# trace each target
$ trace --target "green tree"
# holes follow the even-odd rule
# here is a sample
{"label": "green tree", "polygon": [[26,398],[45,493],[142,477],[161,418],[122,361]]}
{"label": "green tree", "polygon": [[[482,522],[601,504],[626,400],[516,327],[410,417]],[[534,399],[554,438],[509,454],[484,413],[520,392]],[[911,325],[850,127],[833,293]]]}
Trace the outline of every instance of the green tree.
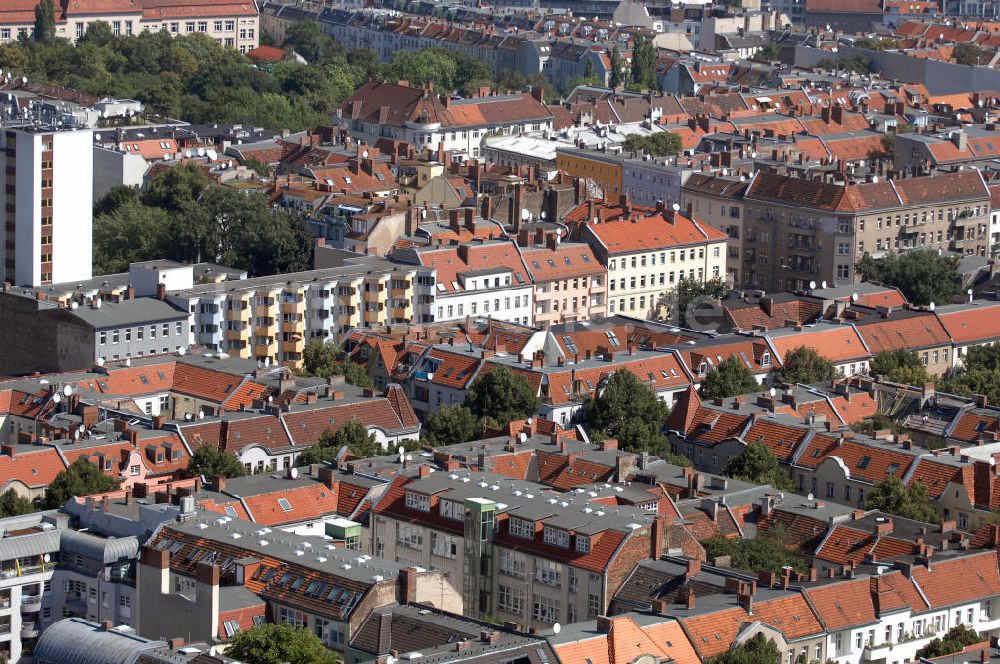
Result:
{"label": "green tree", "polygon": [[713,278],[703,282],[693,279],[681,279],[675,291],[674,297],[676,301],[674,307],[677,313],[679,323],[683,327],[697,322],[697,313],[705,300],[721,300],[729,296],[730,288],[722,278]]}
{"label": "green tree", "polygon": [[337,357],[343,350],[335,344],[317,339],[308,342],[304,348],[302,373],[307,376],[316,376],[325,378],[335,375],[344,375],[345,382],[359,387],[368,388],[373,388],[374,384],[364,367],[348,359],[341,360]]}
{"label": "green tree", "polygon": [[636,41],[632,55],[631,80],[633,85],[643,89],[658,89],[656,71],[657,52],[655,47],[651,41],[640,35]]}
{"label": "green tree", "polygon": [[814,383],[832,380],[836,375],[836,370],[833,363],[819,354],[813,349],[802,346],[789,352],[784,359],[780,376],[782,381],[789,384],[804,383]]}
{"label": "green tree", "polygon": [[583,418],[593,439],[610,437],[618,440],[620,449],[631,452],[651,452],[675,465],[690,465],[690,461],[683,457],[673,454],[670,444],[662,430],[669,413],[668,407],[632,372],[625,370],[614,372],[597,396],[585,404]]}
{"label": "green tree", "polygon": [[183,163],[167,169],[156,175],[150,182],[141,200],[145,205],[164,209],[172,213],[176,213],[196,202],[201,194],[209,185],[208,179],[203,172],[195,163]]}
{"label": "green tree", "polygon": [[624,75],[624,65],[620,51],[617,45],[612,50],[610,57],[610,63],[611,69],[609,79],[609,84],[612,88],[616,88],[624,83],[623,77]]}
{"label": "green tree", "polygon": [[924,484],[918,481],[914,482],[907,486],[896,475],[888,475],[877,483],[869,494],[866,503],[866,508],[878,510],[901,517],[934,524],[940,523],[940,518]]}
{"label": "green tree", "polygon": [[635,134],[628,136],[623,144],[623,150],[631,152],[644,152],[655,157],[660,157],[679,154],[682,149],[682,142],[680,136],[670,131],[661,131],[646,136]]}
{"label": "green tree", "polygon": [[0,518],[27,514],[35,511],[35,507],[31,500],[21,496],[12,489],[9,489],[0,495]]}
{"label": "green tree", "polygon": [[706,551],[706,559],[711,560],[724,556],[729,556],[732,567],[756,573],[763,571],[780,573],[783,567],[791,566],[801,571],[807,571],[808,566],[805,560],[788,550],[779,539],[766,536],[759,536],[752,539],[729,539],[718,535],[700,542]]}
{"label": "green tree", "polygon": [[[160,252],[168,243],[166,234],[171,223],[170,213],[163,209],[147,206],[136,200],[122,202],[111,212],[95,217],[93,228],[93,268],[95,274],[107,274],[127,271],[129,263],[160,257]],[[107,199],[102,199],[102,205]]]}
{"label": "green tree", "polygon": [[766,44],[754,54],[753,59],[759,62],[773,62],[779,59],[780,55],[780,50],[776,44],[772,43]]}
{"label": "green tree", "polygon": [[915,250],[899,255],[892,254],[882,258],[876,258],[866,255],[857,263],[856,268],[865,280],[880,283],[898,288],[911,303],[919,305],[927,305],[932,302],[940,304],[948,303],[961,292],[961,279],[958,269],[957,259],[927,250]]}
{"label": "green tree", "polygon": [[47,42],[52,41],[55,37],[55,10],[53,0],[40,0],[34,11],[35,17],[33,37],[35,41],[42,42]]}
{"label": "green tree", "polygon": [[957,64],[964,65],[977,65],[981,64],[982,56],[982,51],[978,45],[972,42],[963,42],[955,45],[953,51],[953,56]]}
{"label": "green tree", "polygon": [[439,408],[426,417],[423,428],[423,432],[426,436],[429,443],[435,446],[450,445],[474,440],[480,432],[480,426],[471,410],[464,406],[450,406],[446,405]]}
{"label": "green tree", "polygon": [[754,441],[747,445],[741,454],[729,458],[721,473],[726,476],[759,485],[769,484],[776,489],[789,491],[794,488],[791,480],[770,449],[762,442]]}
{"label": "green tree", "polygon": [[748,640],[734,646],[714,657],[707,659],[705,664],[771,664],[782,659],[782,655],[774,641],[768,639],[761,633],[757,633]]}
{"label": "green tree", "polygon": [[95,218],[101,215],[110,214],[114,212],[127,203],[140,203],[140,192],[135,188],[123,185],[119,185],[113,187],[99,199],[94,204],[94,214]]}
{"label": "green tree", "polygon": [[260,625],[235,633],[226,649],[226,656],[250,664],[283,664],[287,662],[294,662],[298,664],[333,664],[339,661],[337,654],[326,648],[318,637],[305,627],[295,627],[286,623]]}
{"label": "green tree", "polygon": [[296,463],[301,466],[332,461],[343,447],[347,447],[356,456],[363,458],[385,455],[386,451],[377,441],[374,433],[369,433],[365,425],[356,419],[352,419],[334,432],[330,429],[325,430],[317,443],[304,451],[298,456]]}
{"label": "green tree", "polygon": [[943,636],[934,639],[916,653],[917,659],[932,659],[961,652],[966,647],[989,641],[989,637],[982,637],[974,630],[960,623],[954,627]]}
{"label": "green tree", "polygon": [[246,468],[235,455],[227,451],[223,451],[212,445],[201,445],[190,457],[188,467],[180,474],[185,477],[193,477],[202,476],[208,479],[220,476],[228,478],[245,476]]}
{"label": "green tree", "polygon": [[326,62],[342,54],[342,48],[338,42],[323,32],[318,21],[301,21],[293,24],[288,30],[282,46],[293,50],[309,62],[314,64]]}
{"label": "green tree", "polygon": [[869,436],[873,436],[877,431],[890,430],[895,434],[902,433],[902,427],[890,418],[880,413],[876,413],[871,419],[853,423],[849,426],[852,431]]}
{"label": "green tree", "polygon": [[956,369],[940,386],[941,391],[967,397],[978,395],[985,395],[989,403],[1000,403],[1000,344],[990,346],[974,346],[969,348],[967,353],[963,359],[962,367]]}
{"label": "green tree", "polygon": [[489,365],[489,371],[481,372],[473,381],[466,392],[465,405],[478,418],[489,417],[496,421],[499,426],[504,426],[512,420],[526,418],[534,413],[538,401],[535,390],[525,377],[502,365]]}
{"label": "green tree", "polygon": [[735,356],[731,356],[707,373],[698,392],[703,399],[726,398],[758,391],[760,386],[753,374],[743,361]]}
{"label": "green tree", "polygon": [[870,363],[870,372],[874,375],[882,376],[889,381],[912,386],[922,386],[931,380],[926,368],[915,351],[900,349],[893,351],[884,351],[877,354]]}
{"label": "green tree", "polygon": [[70,498],[78,496],[88,496],[101,493],[116,491],[120,486],[118,480],[105,474],[94,464],[80,457],[66,469],[57,474],[46,490],[44,501],[44,507],[51,509],[61,508]]}

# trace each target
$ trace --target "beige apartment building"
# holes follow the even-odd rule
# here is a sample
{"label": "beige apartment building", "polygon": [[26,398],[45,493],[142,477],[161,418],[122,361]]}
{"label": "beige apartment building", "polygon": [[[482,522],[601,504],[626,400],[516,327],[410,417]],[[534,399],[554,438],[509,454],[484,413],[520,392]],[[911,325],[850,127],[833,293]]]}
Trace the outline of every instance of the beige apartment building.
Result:
{"label": "beige apartment building", "polygon": [[701,282],[725,276],[727,235],[677,211],[663,211],[647,217],[591,224],[584,227],[582,235],[608,270],[608,315],[620,314],[644,318],[657,318],[664,314],[667,296],[683,279],[695,279]]}
{"label": "beige apartment building", "polygon": [[803,290],[811,284],[845,285],[855,282],[854,264],[865,255],[880,256],[916,248],[940,249],[966,255],[986,256],[989,243],[990,193],[979,171],[973,169],[926,177],[876,181],[860,184],[839,184],[759,172],[742,195],[742,209],[721,192],[725,187],[699,178],[685,186],[682,198],[699,218],[704,215],[727,228],[731,238],[736,233],[739,267],[729,265],[740,277],[738,284],[770,290]]}
{"label": "beige apartment building", "polygon": [[[91,23],[106,22],[116,36],[128,36],[143,31],[165,31],[174,36],[203,33],[225,46],[236,48],[245,53],[259,45],[259,17],[256,3],[251,0],[56,0],[56,36],[75,41],[82,37]],[[8,0],[0,4],[0,43],[16,40],[22,35],[32,36],[34,26],[34,10],[38,0]]]}
{"label": "beige apartment building", "polygon": [[192,342],[237,357],[254,359],[269,365],[299,366],[307,342],[313,339],[338,339],[349,330],[358,327],[376,327],[413,321],[414,301],[420,297],[433,298],[433,276],[421,277],[426,283],[420,286],[416,266],[398,265],[372,256],[348,260],[341,268],[329,268],[298,273],[199,285],[171,292],[168,297],[171,303],[190,312]]}
{"label": "beige apartment building", "polygon": [[726,259],[726,273],[733,284],[741,284],[742,260],[742,226],[744,211],[743,197],[749,184],[745,177],[733,178],[700,174],[692,174],[681,188],[681,206],[688,211],[688,215],[697,214],[700,221],[726,234],[727,238]]}

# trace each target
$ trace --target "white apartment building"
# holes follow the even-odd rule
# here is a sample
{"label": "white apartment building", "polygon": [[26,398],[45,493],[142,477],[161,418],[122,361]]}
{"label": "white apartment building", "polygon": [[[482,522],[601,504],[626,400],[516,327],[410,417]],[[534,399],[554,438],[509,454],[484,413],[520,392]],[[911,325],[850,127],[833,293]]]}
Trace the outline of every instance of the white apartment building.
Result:
{"label": "white apartment building", "polygon": [[418,316],[413,320],[438,322],[463,319],[467,316],[490,316],[495,319],[526,325],[533,324],[533,284],[516,242],[508,240],[474,241],[460,245],[403,249],[395,254],[397,259],[421,266],[417,271],[425,282],[434,279],[434,295],[418,297],[415,311]]}
{"label": "white apartment building", "polygon": [[5,167],[0,176],[0,189],[3,193],[5,229],[3,280],[17,285],[34,286],[90,279],[92,274],[93,169],[92,148],[92,131],[88,129],[64,130],[38,125],[6,129],[2,135]]}

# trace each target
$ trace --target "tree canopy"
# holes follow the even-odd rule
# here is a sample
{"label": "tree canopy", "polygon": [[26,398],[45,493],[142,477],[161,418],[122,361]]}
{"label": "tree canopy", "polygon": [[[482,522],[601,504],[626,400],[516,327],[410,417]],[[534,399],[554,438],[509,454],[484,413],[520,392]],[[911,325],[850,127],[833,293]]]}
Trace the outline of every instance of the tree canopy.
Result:
{"label": "tree canopy", "polygon": [[364,367],[348,359],[339,359],[338,355],[342,350],[335,344],[317,339],[308,342],[304,348],[302,373],[308,376],[329,377],[335,375],[343,375],[346,382],[359,387],[368,388],[373,388],[374,384]]}
{"label": "tree canopy", "polygon": [[657,81],[657,51],[652,42],[643,36],[638,36],[632,54],[631,77],[632,86],[642,89],[659,89]]}
{"label": "tree canopy", "polygon": [[682,149],[682,142],[680,136],[670,131],[663,131],[647,135],[632,134],[627,137],[623,145],[624,151],[644,152],[655,157],[660,157],[679,154]]}
{"label": "tree canopy", "polygon": [[726,398],[758,391],[760,386],[752,372],[741,359],[732,355],[707,373],[698,392],[703,399]]}
{"label": "tree canopy", "polygon": [[248,664],[282,664],[286,662],[294,662],[298,664],[334,664],[340,660],[332,650],[327,649],[319,638],[305,627],[295,627],[286,623],[260,625],[237,632],[232,638],[226,650],[226,656]]}
{"label": "tree canopy", "polygon": [[77,496],[88,496],[105,492],[117,491],[120,485],[118,480],[103,473],[96,465],[83,458],[79,458],[66,469],[57,474],[46,490],[44,501],[44,507],[51,509],[61,508],[71,498]]}
{"label": "tree canopy", "polygon": [[450,406],[444,404],[425,418],[423,429],[423,433],[430,444],[436,446],[450,445],[469,441],[475,439],[480,431],[480,426],[475,416],[470,409],[462,405]]}
{"label": "tree canopy", "polygon": [[593,439],[605,437],[617,438],[620,449],[636,453],[646,451],[678,465],[690,465],[690,461],[672,452],[670,444],[662,430],[669,413],[668,407],[632,372],[625,370],[615,372],[609,379],[601,392],[585,404],[583,418]]}
{"label": "tree canopy", "polygon": [[512,420],[530,417],[534,412],[538,401],[535,390],[525,377],[502,365],[493,365],[487,372],[479,374],[466,391],[465,404],[477,418],[492,418],[501,428]]}
{"label": "tree canopy", "polygon": [[774,664],[774,662],[782,660],[782,654],[773,640],[767,639],[763,633],[758,633],[742,643],[737,644],[722,653],[706,660],[705,664]]}
{"label": "tree canopy", "polygon": [[53,0],[40,0],[34,9],[35,19],[33,37],[35,41],[44,42],[51,41],[55,36],[55,10]]}
{"label": "tree canopy", "polygon": [[35,511],[35,507],[31,500],[19,495],[12,488],[0,494],[0,518],[22,515]]}
{"label": "tree canopy", "polygon": [[732,478],[760,485],[768,484],[777,489],[784,490],[792,490],[793,486],[790,478],[785,470],[781,468],[777,459],[768,447],[763,442],[755,441],[748,444],[741,454],[729,458],[723,469],[722,474]]}
{"label": "tree canopy", "polygon": [[930,376],[918,355],[913,351],[900,349],[900,350],[879,352],[870,362],[870,372],[874,375],[882,376],[889,381],[914,386],[921,386],[930,381]]}
{"label": "tree canopy", "polygon": [[877,483],[869,494],[866,503],[866,508],[880,510],[884,512],[902,517],[933,524],[940,523],[940,518],[924,484],[918,481],[913,482],[907,486],[896,475],[888,475]]}
{"label": "tree canopy", "polygon": [[982,49],[976,44],[972,42],[960,42],[955,45],[952,54],[957,64],[966,65],[980,65],[983,55]]}
{"label": "tree canopy", "polygon": [[865,254],[855,267],[865,280],[880,283],[898,288],[911,303],[918,305],[927,305],[931,303],[944,304],[951,302],[953,298],[961,292],[961,280],[956,259],[930,250],[913,250],[900,255],[892,254],[878,259]]}
{"label": "tree canopy", "polygon": [[189,460],[188,467],[180,474],[186,477],[202,476],[209,479],[220,476],[228,478],[246,475],[246,468],[235,455],[227,451],[223,451],[212,445],[203,445],[194,451]]}
{"label": "tree canopy", "polygon": [[100,274],[125,271],[130,262],[162,258],[186,262],[208,261],[248,271],[253,277],[304,270],[311,268],[313,237],[300,213],[272,209],[261,193],[210,185],[196,165],[181,164],[168,169],[152,179],[146,192],[137,197],[115,189],[97,202],[95,208],[101,211],[94,220],[94,272]]}
{"label": "tree canopy", "polygon": [[332,461],[343,447],[347,447],[356,456],[363,458],[385,455],[387,451],[379,444],[374,434],[369,432],[363,423],[356,419],[352,419],[334,432],[330,429],[325,430],[317,443],[299,454],[295,463],[301,466]]}
{"label": "tree canopy", "polygon": [[802,346],[789,352],[784,359],[780,376],[783,382],[792,384],[801,383],[813,383],[832,380],[836,375],[836,370],[833,363],[819,354],[813,349]]}
{"label": "tree canopy", "polygon": [[989,641],[989,637],[982,637],[974,630],[960,623],[952,628],[942,637],[935,638],[916,653],[916,659],[931,659],[961,652],[965,648],[985,641]]}
{"label": "tree canopy", "polygon": [[805,560],[788,550],[779,539],[766,536],[759,536],[752,539],[729,539],[719,535],[700,542],[706,551],[706,558],[710,561],[718,557],[730,556],[732,567],[752,572],[770,571],[780,573],[783,567],[792,566],[801,571],[806,571],[808,566]]}
{"label": "tree canopy", "polygon": [[703,282],[693,279],[681,279],[675,291],[676,302],[675,307],[679,324],[683,327],[696,327],[700,330],[709,331],[715,331],[722,321],[714,317],[720,310],[711,303],[726,298],[731,290],[725,281],[720,278],[713,278]]}
{"label": "tree canopy", "polygon": [[962,366],[955,370],[951,376],[941,384],[940,389],[944,392],[965,396],[983,395],[987,397],[988,402],[995,404],[1000,403],[1000,345],[970,347],[963,358]]}

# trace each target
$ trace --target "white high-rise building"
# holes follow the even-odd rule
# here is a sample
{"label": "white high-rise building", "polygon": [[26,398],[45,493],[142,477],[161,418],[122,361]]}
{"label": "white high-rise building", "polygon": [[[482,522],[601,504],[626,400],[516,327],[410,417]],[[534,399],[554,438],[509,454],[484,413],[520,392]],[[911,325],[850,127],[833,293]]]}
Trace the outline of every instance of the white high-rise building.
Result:
{"label": "white high-rise building", "polygon": [[0,173],[4,205],[4,259],[2,267],[3,280],[18,285],[35,286],[91,279],[92,273],[93,174],[92,131],[87,129],[61,130],[49,126],[31,125],[5,129],[2,134],[5,167]]}

